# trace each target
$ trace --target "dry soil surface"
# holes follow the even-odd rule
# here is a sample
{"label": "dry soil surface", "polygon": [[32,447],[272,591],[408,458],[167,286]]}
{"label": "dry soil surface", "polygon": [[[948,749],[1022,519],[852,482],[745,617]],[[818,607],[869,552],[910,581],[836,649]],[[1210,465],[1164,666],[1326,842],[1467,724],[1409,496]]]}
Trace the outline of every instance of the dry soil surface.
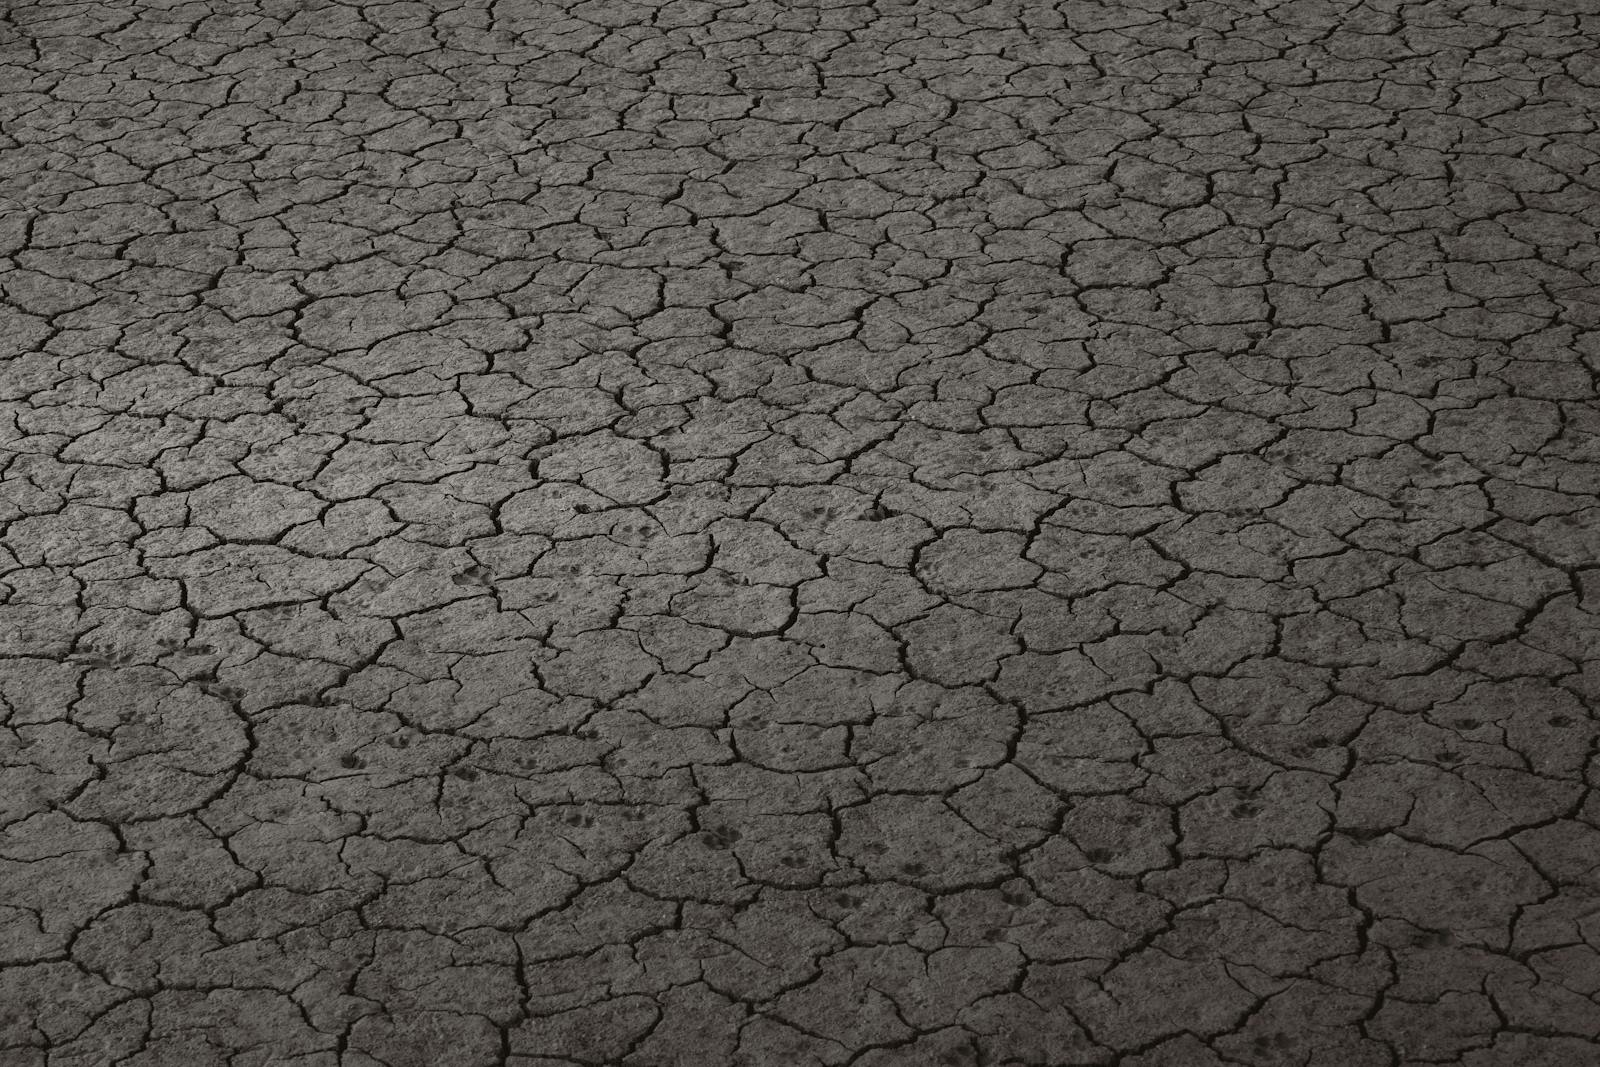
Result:
{"label": "dry soil surface", "polygon": [[12,0],[0,4],[0,1054],[3,1067],[1069,1067],[1583,1067],[1600,1063],[1600,799],[1591,791],[1600,694],[1600,136],[1600,11],[1591,0],[996,0],[491,0]]}

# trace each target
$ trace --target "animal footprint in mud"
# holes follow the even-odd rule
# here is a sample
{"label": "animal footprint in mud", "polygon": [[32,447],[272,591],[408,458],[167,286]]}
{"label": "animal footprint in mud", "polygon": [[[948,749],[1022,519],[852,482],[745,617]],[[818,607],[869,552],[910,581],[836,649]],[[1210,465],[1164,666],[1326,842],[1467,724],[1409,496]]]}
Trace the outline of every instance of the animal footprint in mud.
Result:
{"label": "animal footprint in mud", "polygon": [[638,523],[620,523],[612,527],[610,536],[615,541],[633,548],[643,548],[660,535],[661,531],[653,525],[642,522]]}
{"label": "animal footprint in mud", "polygon": [[739,831],[731,827],[723,826],[710,829],[701,836],[702,843],[708,848],[714,850],[725,850],[731,847],[741,839],[742,835]]}
{"label": "animal footprint in mud", "polygon": [[118,653],[112,646],[86,642],[81,651],[73,652],[71,658],[81,665],[93,668],[107,667],[131,663],[135,657],[129,652]]}
{"label": "animal footprint in mud", "polygon": [[486,568],[480,565],[474,565],[454,575],[451,580],[454,585],[461,587],[486,587],[490,585],[491,572]]}
{"label": "animal footprint in mud", "polygon": [[815,506],[804,510],[803,514],[818,526],[825,527],[830,525],[842,516],[843,512],[838,507],[828,506]]}
{"label": "animal footprint in mud", "polygon": [[970,1044],[964,1044],[946,1051],[940,1058],[940,1062],[951,1067],[979,1062],[979,1052]]}
{"label": "animal footprint in mud", "polygon": [[574,810],[567,812],[560,820],[569,826],[579,828],[587,828],[595,826],[594,816],[583,811]]}
{"label": "animal footprint in mud", "polygon": [[1442,930],[1431,930],[1419,929],[1411,934],[1409,939],[1412,946],[1420,948],[1440,948],[1451,944],[1454,939],[1450,932]]}

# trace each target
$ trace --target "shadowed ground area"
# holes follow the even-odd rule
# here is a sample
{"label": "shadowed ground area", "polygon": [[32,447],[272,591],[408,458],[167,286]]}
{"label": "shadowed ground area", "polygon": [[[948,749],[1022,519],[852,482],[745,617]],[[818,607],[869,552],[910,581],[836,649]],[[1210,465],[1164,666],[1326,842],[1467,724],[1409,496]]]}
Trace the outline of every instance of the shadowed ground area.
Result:
{"label": "shadowed ground area", "polygon": [[8,0],[0,0],[0,1063],[7,1067],[1400,1067],[1590,1067],[1600,1063],[1600,800],[1591,792],[1600,690],[1599,10],[1584,0],[1064,0],[563,0]]}

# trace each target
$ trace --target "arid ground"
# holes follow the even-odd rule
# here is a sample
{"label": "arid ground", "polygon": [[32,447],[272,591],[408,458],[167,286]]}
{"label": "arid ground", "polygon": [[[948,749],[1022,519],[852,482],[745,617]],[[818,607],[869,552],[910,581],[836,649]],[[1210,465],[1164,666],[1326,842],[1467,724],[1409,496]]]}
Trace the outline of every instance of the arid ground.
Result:
{"label": "arid ground", "polygon": [[1600,1062],[1600,401],[1600,8],[1591,0],[394,0],[0,0],[0,1067],[1593,1067]]}

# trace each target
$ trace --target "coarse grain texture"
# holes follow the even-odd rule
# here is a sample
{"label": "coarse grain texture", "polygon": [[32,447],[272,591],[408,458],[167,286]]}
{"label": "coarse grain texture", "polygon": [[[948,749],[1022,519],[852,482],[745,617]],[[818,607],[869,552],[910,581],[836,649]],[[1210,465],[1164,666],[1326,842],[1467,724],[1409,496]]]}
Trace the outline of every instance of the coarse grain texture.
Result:
{"label": "coarse grain texture", "polygon": [[1586,0],[562,0],[0,0],[0,1066],[11,1067],[1593,1067],[1600,1062],[1600,722],[1600,188],[1600,9]]}

